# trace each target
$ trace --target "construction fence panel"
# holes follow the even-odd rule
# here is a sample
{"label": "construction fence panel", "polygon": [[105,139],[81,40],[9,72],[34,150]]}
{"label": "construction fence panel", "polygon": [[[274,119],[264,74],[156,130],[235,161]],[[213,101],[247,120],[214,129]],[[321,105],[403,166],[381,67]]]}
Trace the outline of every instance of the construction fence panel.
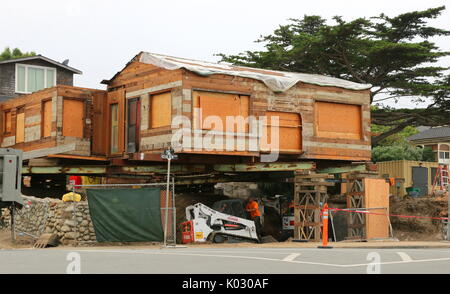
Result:
{"label": "construction fence panel", "polygon": [[87,194],[89,209],[98,242],[142,242],[151,241],[162,242],[164,239],[164,233],[161,218],[160,188],[151,188],[131,189],[122,188],[118,189],[87,189]]}

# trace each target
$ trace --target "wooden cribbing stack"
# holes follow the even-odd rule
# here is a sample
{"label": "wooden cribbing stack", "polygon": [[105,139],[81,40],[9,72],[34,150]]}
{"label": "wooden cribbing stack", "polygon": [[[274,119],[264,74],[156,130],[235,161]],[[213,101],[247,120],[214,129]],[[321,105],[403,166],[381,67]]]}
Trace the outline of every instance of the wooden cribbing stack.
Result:
{"label": "wooden cribbing stack", "polygon": [[[368,172],[356,172],[350,173],[347,177],[347,208],[352,209],[360,209],[367,208],[366,189],[366,184],[365,179],[378,179],[380,178],[377,172],[366,171]],[[367,240],[366,223],[366,215],[361,213],[354,213],[348,213],[347,220],[347,226],[348,230],[346,240]]]}
{"label": "wooden cribbing stack", "polygon": [[322,208],[321,205],[325,204],[328,198],[327,191],[327,186],[333,186],[334,184],[325,180],[334,176],[325,174],[317,174],[313,171],[296,171],[294,181],[294,239],[297,241],[320,241],[321,237],[321,219],[320,212]]}

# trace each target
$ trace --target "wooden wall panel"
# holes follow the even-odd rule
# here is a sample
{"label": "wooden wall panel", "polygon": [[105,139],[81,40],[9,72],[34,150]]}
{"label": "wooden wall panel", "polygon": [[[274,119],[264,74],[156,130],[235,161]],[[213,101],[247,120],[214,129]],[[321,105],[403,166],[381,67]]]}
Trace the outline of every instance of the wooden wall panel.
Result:
{"label": "wooden wall panel", "polygon": [[[389,185],[385,179],[379,179],[368,178],[364,179],[365,195],[365,208],[375,208],[386,207],[386,209],[373,209],[369,211],[372,212],[382,214],[389,214]],[[390,238],[390,229],[389,225],[390,225],[389,217],[384,215],[366,215],[366,225],[367,239]]]}
{"label": "wooden wall panel", "polygon": [[108,125],[107,116],[107,97],[106,92],[99,92],[93,94],[92,105],[92,113],[91,117],[92,125],[91,148],[92,153],[98,155],[105,155],[107,152],[107,142],[106,144],[107,136]]}
{"label": "wooden wall panel", "polygon": [[361,134],[362,123],[361,120],[361,105],[356,105],[327,102],[317,101],[315,104],[316,128],[317,136],[321,137],[330,138],[361,139]]}
{"label": "wooden wall panel", "polygon": [[171,92],[166,92],[159,94],[151,95],[150,100],[150,119],[149,117],[150,124],[150,128],[156,128],[171,125],[172,113],[172,104],[171,100],[172,100]]}
{"label": "wooden wall panel", "polygon": [[17,112],[16,119],[16,143],[22,143],[24,142],[25,132],[25,113],[23,108],[22,108]]}
{"label": "wooden wall panel", "polygon": [[81,138],[83,138],[84,118],[84,102],[79,100],[69,99],[63,99],[63,130],[62,132],[63,136]]}
{"label": "wooden wall panel", "polygon": [[[199,120],[200,118],[195,118],[198,126],[205,130],[225,131],[226,125],[226,117],[236,117],[240,116],[246,119],[249,115],[249,97],[244,95],[222,93],[201,91],[194,91],[193,93],[194,101],[194,107],[199,107],[201,110],[201,123]],[[218,125],[208,123],[207,117],[216,116],[220,118],[222,123]],[[248,131],[248,124],[244,126],[234,126],[233,132],[240,130]],[[227,132],[232,130],[226,130]]]}
{"label": "wooden wall panel", "polygon": [[49,137],[51,136],[52,126],[52,100],[47,100],[42,103],[43,110],[42,113],[42,137]]}
{"label": "wooden wall panel", "polygon": [[[302,131],[301,126],[302,124],[300,115],[295,113],[275,112],[271,112],[266,112],[267,125],[264,129],[263,137],[261,145],[261,149],[265,151],[274,150],[290,152],[301,152],[302,148]],[[279,147],[273,146],[271,145],[275,143],[271,141],[272,131],[278,132],[278,143]],[[278,127],[272,120],[273,116],[278,118]]]}

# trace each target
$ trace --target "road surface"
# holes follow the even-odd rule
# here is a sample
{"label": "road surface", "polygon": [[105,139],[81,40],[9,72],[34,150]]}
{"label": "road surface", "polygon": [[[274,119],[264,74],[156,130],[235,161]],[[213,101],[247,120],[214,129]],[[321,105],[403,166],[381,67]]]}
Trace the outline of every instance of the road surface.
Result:
{"label": "road surface", "polygon": [[258,274],[333,274],[352,273],[413,274],[421,273],[450,274],[450,249],[362,249],[344,248],[325,249],[303,248],[176,248],[154,249],[112,249],[90,248],[76,249],[52,248],[50,249],[30,249],[0,250],[0,273],[48,274],[82,273],[132,274],[136,273],[143,274]]}

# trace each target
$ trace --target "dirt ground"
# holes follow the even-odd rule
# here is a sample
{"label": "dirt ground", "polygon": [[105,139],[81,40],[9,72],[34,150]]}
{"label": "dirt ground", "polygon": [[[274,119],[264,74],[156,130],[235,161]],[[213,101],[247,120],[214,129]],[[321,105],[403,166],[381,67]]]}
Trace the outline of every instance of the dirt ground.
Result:
{"label": "dirt ground", "polygon": [[0,229],[0,249],[13,249],[28,248],[32,247],[34,243],[34,239],[28,236],[22,236],[16,235],[16,242],[14,243],[11,242],[11,233],[9,229]]}
{"label": "dirt ground", "polygon": [[[438,241],[443,239],[443,233],[444,225],[442,220],[437,220],[426,218],[412,218],[390,217],[395,237],[402,241]],[[398,215],[420,216],[437,217],[448,217],[448,196],[442,197],[405,198],[403,200],[393,196],[390,200],[390,213]]]}

